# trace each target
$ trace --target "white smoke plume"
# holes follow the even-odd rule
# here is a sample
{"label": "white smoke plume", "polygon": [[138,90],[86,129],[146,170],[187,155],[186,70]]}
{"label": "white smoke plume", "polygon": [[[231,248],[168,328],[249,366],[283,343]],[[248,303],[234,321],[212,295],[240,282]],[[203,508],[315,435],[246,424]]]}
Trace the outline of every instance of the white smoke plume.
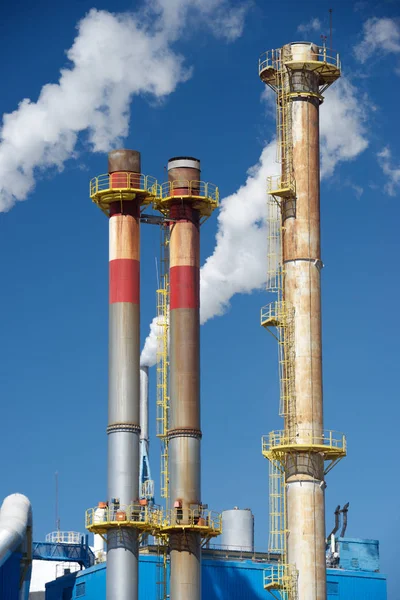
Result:
{"label": "white smoke plume", "polygon": [[155,364],[157,359],[156,355],[157,351],[158,338],[162,335],[162,327],[159,323],[159,318],[155,316],[150,324],[150,331],[146,339],[141,353],[140,362],[141,366],[147,366],[151,367]]}
{"label": "white smoke plume", "polygon": [[[267,210],[266,177],[279,173],[279,165],[275,163],[276,145],[271,141],[263,150],[258,163],[249,170],[246,182],[238,191],[222,200],[218,216],[218,227],[214,251],[201,268],[200,305],[201,324],[214,317],[221,315],[228,309],[231,298],[236,294],[247,293],[263,288],[266,284],[267,264]],[[355,159],[368,145],[365,123],[367,108],[367,98],[362,109],[358,105],[358,91],[344,78],[326,93],[326,100],[321,110],[320,132],[321,136],[321,177],[331,176],[339,162]],[[141,358],[141,363],[151,366],[156,363],[157,329],[157,318],[152,321],[150,333],[145,342]]]}
{"label": "white smoke plume", "polygon": [[92,9],[77,25],[78,33],[71,47],[66,54],[70,65],[60,70],[59,82],[44,84],[36,102],[25,97],[14,112],[4,115],[0,135],[0,212],[9,210],[16,201],[24,200],[33,189],[40,172],[47,169],[62,169],[65,162],[73,157],[79,134],[85,131],[88,150],[95,152],[104,152],[118,145],[128,133],[132,96],[146,94],[160,100],[173,92],[177,85],[191,77],[191,70],[185,66],[183,57],[173,49],[173,43],[188,31],[187,23],[210,28],[215,35],[231,42],[241,34],[246,7],[233,8],[229,0],[149,0],[138,13],[114,13]]}
{"label": "white smoke plume", "polygon": [[200,319],[203,324],[212,317],[222,315],[229,306],[230,299],[237,293],[249,293],[262,287],[266,280],[267,232],[266,225],[267,213],[266,190],[266,176],[279,172],[276,162],[276,144],[272,141],[262,152],[259,162],[249,170],[246,182],[238,191],[222,200],[218,216],[218,228],[214,252],[205,262],[201,269],[200,278]]}

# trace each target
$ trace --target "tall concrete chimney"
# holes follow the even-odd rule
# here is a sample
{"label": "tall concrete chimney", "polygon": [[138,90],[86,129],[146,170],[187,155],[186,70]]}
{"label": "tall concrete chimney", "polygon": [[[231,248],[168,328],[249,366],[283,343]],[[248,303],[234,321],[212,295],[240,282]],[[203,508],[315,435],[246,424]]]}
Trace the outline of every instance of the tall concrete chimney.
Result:
{"label": "tall concrete chimney", "polygon": [[[122,201],[118,199],[110,204],[109,237],[109,383],[108,438],[108,505],[128,506],[139,498],[139,427],[140,385],[139,381],[140,359],[140,196],[129,201]],[[107,537],[107,600],[138,600],[138,533],[134,528],[109,529]],[[133,187],[140,187],[141,160],[140,153],[132,150],[116,150],[109,153],[108,168],[112,189],[123,186],[128,173]]]}
{"label": "tall concrete chimney", "polygon": [[110,152],[108,158],[108,174],[95,177],[90,184],[90,194],[92,199],[109,218],[109,370],[108,433],[108,501],[103,508],[104,514],[100,519],[98,509],[89,509],[86,520],[88,529],[96,533],[107,534],[107,575],[106,590],[107,600],[138,600],[138,529],[147,527],[138,516],[139,496],[140,376],[140,206],[152,202],[155,192],[155,180],[141,174],[141,153],[131,150],[121,149]]}
{"label": "tall concrete chimney", "polygon": [[[170,228],[170,418],[169,429],[170,489],[171,506],[181,510],[184,519],[190,510],[201,505],[200,468],[200,445],[201,437],[200,412],[200,330],[199,313],[200,299],[199,295],[200,239],[199,229],[200,213],[183,196],[193,195],[193,190],[189,190],[189,182],[200,182],[200,162],[192,158],[175,158],[168,161],[168,181],[173,184],[173,195],[178,199],[170,204],[170,217],[172,221]],[[187,532],[175,531],[170,533],[170,556],[171,564],[170,595],[175,600],[201,600],[201,534],[194,531]]]}
{"label": "tall concrete chimney", "polygon": [[201,600],[201,540],[220,534],[221,518],[212,519],[208,510],[206,515],[201,500],[200,467],[200,443],[202,438],[200,419],[200,323],[199,319],[200,253],[200,223],[211,214],[218,203],[218,190],[215,186],[200,181],[200,163],[196,158],[182,156],[170,159],[168,163],[168,181],[161,186],[162,192],[156,206],[170,222],[169,259],[170,266],[169,273],[170,309],[169,317],[170,395],[168,438],[169,497],[170,508],[168,512],[170,561],[170,595],[173,600]]}
{"label": "tall concrete chimney", "polygon": [[[326,600],[325,535],[325,474],[332,464],[345,455],[345,439],[323,430],[321,314],[321,271],[322,267],[320,241],[320,170],[319,107],[323,100],[322,92],[341,75],[339,56],[308,42],[297,42],[266,53],[261,57],[259,67],[261,79],[277,93],[277,133],[281,173],[279,179],[270,181],[269,193],[279,208],[281,252],[279,269],[278,300],[270,309],[264,312],[264,327],[277,327],[280,348],[281,404],[285,429],[278,434],[272,432],[265,444],[265,454],[273,464],[280,463],[284,468],[281,490],[282,497],[280,522],[275,518],[275,530],[278,524],[281,530],[281,551],[288,570],[281,569],[281,582],[274,584],[286,592],[288,599]],[[284,578],[289,579],[289,566],[293,575],[293,586],[285,588]],[[326,470],[324,464],[327,459],[331,464]]]}

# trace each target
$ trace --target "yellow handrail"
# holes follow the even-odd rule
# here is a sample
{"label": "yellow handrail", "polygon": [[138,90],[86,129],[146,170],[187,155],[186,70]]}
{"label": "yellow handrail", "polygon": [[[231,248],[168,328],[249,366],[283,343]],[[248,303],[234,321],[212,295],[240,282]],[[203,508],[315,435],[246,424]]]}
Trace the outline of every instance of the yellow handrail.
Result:
{"label": "yellow handrail", "polygon": [[199,529],[204,528],[217,532],[221,532],[222,528],[222,518],[220,513],[212,510],[188,509],[178,509],[174,508],[166,511],[163,517],[163,527],[167,528],[172,527],[198,527]]}
{"label": "yellow handrail", "polygon": [[158,186],[159,197],[161,200],[175,196],[192,196],[196,197],[207,198],[213,201],[218,205],[219,199],[219,192],[218,187],[214,184],[209,182],[190,180],[175,180],[170,182],[166,182]]}
{"label": "yellow handrail", "polygon": [[138,190],[147,192],[151,195],[156,195],[158,191],[157,180],[152,176],[127,172],[119,172],[117,173],[100,175],[91,179],[90,184],[90,197],[92,198],[99,194],[107,192],[111,190]]}
{"label": "yellow handrail", "polygon": [[[318,62],[334,66],[339,70],[341,70],[340,54],[335,51],[322,46],[313,46],[317,49],[312,55],[311,62]],[[259,75],[263,71],[268,68],[278,71],[281,67],[280,63],[282,59],[282,55],[281,48],[266,51],[262,53],[259,59]],[[290,63],[290,58],[284,61]]]}
{"label": "yellow handrail", "polygon": [[120,525],[123,523],[146,523],[156,525],[160,520],[160,515],[161,509],[156,505],[149,506],[149,505],[144,506],[137,503],[133,503],[129,505],[114,505],[104,508],[94,507],[86,510],[85,521],[86,529],[96,525]]}
{"label": "yellow handrail", "polygon": [[328,449],[335,449],[346,452],[346,438],[343,433],[330,430],[323,430],[321,434],[315,434],[311,431],[303,430],[296,433],[290,436],[286,430],[271,431],[267,436],[262,436],[262,451],[265,453],[283,446],[313,446],[324,447]]}

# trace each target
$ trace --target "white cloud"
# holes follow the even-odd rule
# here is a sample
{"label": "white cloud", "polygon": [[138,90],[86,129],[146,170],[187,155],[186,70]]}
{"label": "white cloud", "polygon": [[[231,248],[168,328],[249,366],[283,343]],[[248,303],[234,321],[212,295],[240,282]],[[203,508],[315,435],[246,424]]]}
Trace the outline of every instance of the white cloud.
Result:
{"label": "white cloud", "polygon": [[331,176],[338,163],[356,158],[362,152],[368,147],[366,124],[368,109],[373,109],[366,96],[360,100],[360,92],[343,76],[335,85],[328,89],[325,95],[325,101],[321,111],[320,127],[321,143],[321,176]]}
{"label": "white cloud", "polygon": [[361,42],[355,46],[354,52],[356,57],[361,63],[365,63],[368,59],[376,53],[385,54],[392,53],[396,54],[400,53],[400,22],[398,19],[373,17],[369,19],[364,23],[363,30],[363,38]]}
{"label": "white cloud", "polygon": [[321,30],[322,25],[320,19],[316,18],[312,18],[306,23],[300,24],[297,29],[298,32],[303,33],[316,32],[320,32]]}
{"label": "white cloud", "polygon": [[86,132],[90,151],[106,151],[119,144],[129,131],[130,101],[134,95],[145,94],[161,99],[173,92],[177,85],[190,77],[191,71],[185,66],[183,57],[172,49],[173,42],[187,31],[186,20],[196,18],[196,24],[211,28],[214,34],[231,42],[242,32],[245,7],[233,8],[228,0],[150,0],[139,13],[115,13],[93,9],[77,24],[78,33],[67,55],[70,66],[61,70],[58,83],[44,85],[36,102],[24,98],[14,112],[4,115],[0,136],[0,212],[10,209],[17,200],[24,200],[34,187],[39,171],[51,168],[62,169],[66,160],[73,157],[78,136],[82,132]]}
{"label": "white cloud", "polygon": [[378,160],[383,172],[388,180],[385,186],[385,189],[390,196],[395,196],[397,192],[397,189],[400,185],[400,164],[394,167],[392,159],[391,151],[389,147],[384,147],[382,151],[377,154]]}
{"label": "white cloud", "polygon": [[177,37],[182,33],[181,28],[184,23],[187,27],[200,22],[210,28],[217,37],[230,41],[237,39],[243,33],[244,19],[245,15],[249,7],[249,3],[245,2],[237,3],[235,7],[230,0],[148,0],[144,13],[152,16],[155,12],[159,17],[159,22],[163,23],[163,27]]}

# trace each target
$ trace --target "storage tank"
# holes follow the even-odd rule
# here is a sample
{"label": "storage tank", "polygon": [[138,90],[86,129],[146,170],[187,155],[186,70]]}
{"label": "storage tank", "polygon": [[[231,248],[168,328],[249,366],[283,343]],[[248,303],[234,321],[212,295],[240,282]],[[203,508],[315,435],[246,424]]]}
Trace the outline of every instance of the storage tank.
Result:
{"label": "storage tank", "polygon": [[233,509],[222,511],[222,527],[221,544],[224,549],[254,552],[254,517],[250,509],[239,509],[237,506]]}

